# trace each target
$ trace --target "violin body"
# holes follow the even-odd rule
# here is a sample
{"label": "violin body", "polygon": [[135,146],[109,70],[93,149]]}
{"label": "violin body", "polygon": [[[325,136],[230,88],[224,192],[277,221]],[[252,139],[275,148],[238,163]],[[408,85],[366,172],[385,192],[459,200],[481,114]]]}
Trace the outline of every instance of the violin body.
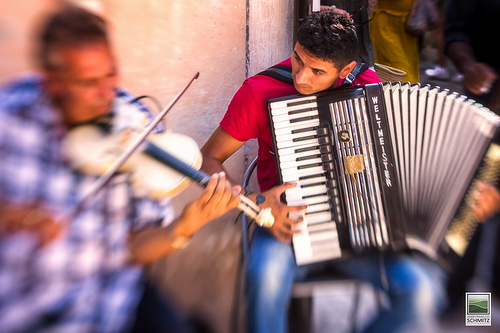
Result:
{"label": "violin body", "polygon": [[[164,162],[152,157],[149,154],[141,153],[131,157],[131,163],[135,164],[133,175],[133,183],[139,188],[143,188],[156,198],[172,197],[177,195],[189,186],[193,181],[192,179],[165,164]],[[183,162],[193,169],[200,170],[202,163],[202,154],[196,141],[188,136],[176,133],[168,129],[165,133],[159,134],[149,134],[148,141],[159,147],[165,152],[170,154],[178,160]]]}
{"label": "violin body", "polygon": [[[85,173],[98,176],[104,173],[136,136],[135,130],[131,129],[115,132],[108,132],[96,125],[83,125],[77,127],[68,133],[65,148],[66,155],[75,169]],[[175,196],[184,190],[194,181],[190,178],[143,152],[140,147],[122,166],[118,171],[131,173],[132,183],[137,189],[156,199]],[[147,140],[186,164],[190,167],[197,170],[202,166],[202,155],[195,140],[188,136],[168,130],[163,133],[151,133]]]}

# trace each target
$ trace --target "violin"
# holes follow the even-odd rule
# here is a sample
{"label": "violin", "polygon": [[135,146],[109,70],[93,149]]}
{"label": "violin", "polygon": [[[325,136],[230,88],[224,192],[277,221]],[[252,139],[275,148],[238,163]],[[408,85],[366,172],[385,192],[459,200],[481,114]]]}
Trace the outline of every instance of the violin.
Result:
{"label": "violin", "polygon": [[[175,196],[185,189],[194,181],[205,187],[210,180],[210,176],[199,170],[202,163],[202,155],[196,142],[193,138],[168,130],[162,133],[150,133],[164,112],[160,113],[152,123],[151,121],[145,131],[142,126],[149,121],[144,113],[134,107],[125,107],[113,117],[111,126],[94,123],[77,126],[66,135],[65,150],[66,154],[74,168],[89,174],[100,176],[94,187],[82,201],[81,206],[107,182],[115,172],[130,172],[133,186],[156,199]],[[238,208],[255,221],[258,225],[270,228],[275,223],[270,208],[262,208],[241,193]],[[127,125],[125,119],[132,120],[131,124]]]}
{"label": "violin", "polygon": [[[183,163],[186,170],[197,170],[201,167],[202,159],[201,153],[195,140],[188,136],[169,130],[161,134],[151,133],[143,144],[117,171],[130,173],[133,186],[155,199],[159,199],[176,196],[191,184],[193,180],[180,172],[168,167],[168,158],[179,163]],[[120,133],[109,133],[98,125],[87,124],[75,128],[66,135],[65,152],[73,168],[87,174],[98,176],[102,175],[125,149],[135,134],[133,130],[127,130]],[[167,153],[172,157],[165,157]]]}

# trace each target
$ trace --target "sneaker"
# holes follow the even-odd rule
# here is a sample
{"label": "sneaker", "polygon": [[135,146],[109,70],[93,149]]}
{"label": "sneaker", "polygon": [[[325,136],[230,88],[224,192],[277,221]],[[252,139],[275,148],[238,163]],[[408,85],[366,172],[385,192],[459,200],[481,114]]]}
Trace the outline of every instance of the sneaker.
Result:
{"label": "sneaker", "polygon": [[447,70],[447,69],[438,65],[433,68],[432,68],[425,70],[426,75],[430,78],[445,80],[451,79]]}

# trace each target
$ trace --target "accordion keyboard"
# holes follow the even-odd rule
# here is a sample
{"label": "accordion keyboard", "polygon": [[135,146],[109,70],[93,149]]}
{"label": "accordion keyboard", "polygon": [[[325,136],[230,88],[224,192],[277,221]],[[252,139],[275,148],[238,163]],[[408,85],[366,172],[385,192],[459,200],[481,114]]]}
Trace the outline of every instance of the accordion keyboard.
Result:
{"label": "accordion keyboard", "polygon": [[306,203],[308,207],[303,216],[304,220],[299,233],[294,234],[293,241],[297,265],[337,258],[341,257],[341,253],[336,224],[333,218],[341,219],[340,212],[331,207],[340,206],[336,181],[325,172],[331,162],[331,151],[330,136],[328,130],[320,126],[317,107],[315,100],[310,98],[300,98],[283,104],[277,103],[273,106],[272,114],[276,144],[278,148],[276,152],[279,156],[281,177],[283,182],[297,182],[297,187],[285,191],[285,199],[288,205],[298,205]]}

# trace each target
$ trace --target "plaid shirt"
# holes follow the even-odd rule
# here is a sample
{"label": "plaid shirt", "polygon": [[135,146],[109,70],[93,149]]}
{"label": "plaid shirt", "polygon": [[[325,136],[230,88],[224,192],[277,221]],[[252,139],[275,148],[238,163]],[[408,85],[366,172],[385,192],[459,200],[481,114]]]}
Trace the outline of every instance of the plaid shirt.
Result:
{"label": "plaid shirt", "polygon": [[[140,197],[130,186],[128,174],[116,174],[104,189],[99,192],[95,201],[85,209],[65,227],[64,236],[42,248],[37,248],[35,237],[27,233],[0,236],[0,330],[4,332],[23,332],[28,330],[58,332],[122,332],[134,319],[134,313],[142,292],[143,268],[128,264],[127,239],[129,232],[153,223],[170,223],[173,218],[173,209],[168,201],[159,202]],[[41,77],[29,75],[0,90],[0,195],[8,199],[10,203],[42,202],[44,206],[59,212],[67,212],[94,182],[96,178],[73,171],[65,159],[62,147],[64,136],[67,130],[58,111],[53,107],[41,88],[43,82]],[[132,99],[127,93],[117,90],[117,97]]]}

